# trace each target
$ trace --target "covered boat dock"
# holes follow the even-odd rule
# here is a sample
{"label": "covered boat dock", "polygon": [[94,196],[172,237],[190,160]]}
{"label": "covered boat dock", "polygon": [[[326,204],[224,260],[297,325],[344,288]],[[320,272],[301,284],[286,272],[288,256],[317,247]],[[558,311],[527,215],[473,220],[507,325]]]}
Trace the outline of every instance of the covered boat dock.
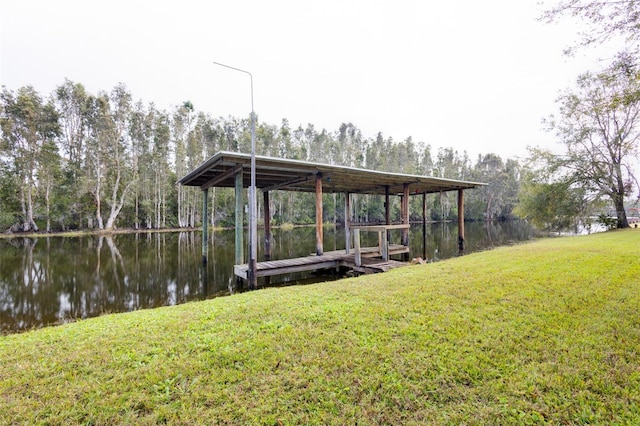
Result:
{"label": "covered boat dock", "polygon": [[[400,265],[389,256],[409,253],[409,197],[422,195],[422,219],[426,222],[426,194],[457,191],[458,199],[458,241],[460,250],[464,250],[464,190],[484,185],[480,183],[416,175],[392,173],[304,161],[261,156],[255,156],[255,175],[256,189],[263,192],[265,238],[264,261],[256,263],[256,276],[269,276],[293,272],[323,269],[344,266],[364,273],[383,271]],[[316,255],[293,259],[272,261],[270,248],[271,232],[269,197],[270,191],[294,191],[315,193],[316,229]],[[214,187],[235,188],[235,233],[235,275],[246,280],[250,276],[243,252],[243,189],[250,187],[251,155],[247,154],[221,151],[216,154],[177,182],[182,185],[199,187],[203,192],[203,218],[208,216],[208,189]],[[323,193],[342,193],[345,197],[345,251],[325,253],[323,247]],[[351,223],[351,194],[364,194],[383,195],[385,199],[385,225],[358,225]],[[401,223],[392,224],[390,216],[390,196],[401,196]],[[360,232],[378,232],[378,247],[360,247]],[[207,260],[208,223],[203,219],[203,262]],[[390,231],[400,231],[402,244],[388,244]]]}

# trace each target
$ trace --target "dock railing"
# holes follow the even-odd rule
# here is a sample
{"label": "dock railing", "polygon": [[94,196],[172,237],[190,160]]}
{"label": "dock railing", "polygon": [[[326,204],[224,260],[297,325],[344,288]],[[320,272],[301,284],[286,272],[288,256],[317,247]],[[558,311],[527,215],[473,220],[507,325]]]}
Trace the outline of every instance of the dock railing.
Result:
{"label": "dock railing", "polygon": [[388,232],[392,230],[400,230],[409,229],[410,225],[408,224],[394,224],[390,225],[350,225],[353,230],[355,261],[356,266],[361,266],[362,260],[360,237],[360,231],[371,232],[378,232],[378,242],[379,252],[385,262],[389,260],[389,243]]}

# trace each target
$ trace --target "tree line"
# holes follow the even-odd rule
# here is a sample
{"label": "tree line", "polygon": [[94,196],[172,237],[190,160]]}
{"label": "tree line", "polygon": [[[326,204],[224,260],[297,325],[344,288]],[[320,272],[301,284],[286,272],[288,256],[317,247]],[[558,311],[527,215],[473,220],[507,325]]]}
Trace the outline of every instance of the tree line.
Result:
{"label": "tree line", "polygon": [[[125,84],[119,84],[108,92],[89,93],[82,84],[66,80],[46,97],[30,86],[11,90],[3,86],[0,96],[0,229],[23,231],[112,230],[118,228],[149,229],[194,227],[201,225],[201,191],[176,185],[176,181],[218,151],[250,152],[250,118],[218,117],[198,110],[188,101],[167,110],[161,110],[153,104],[135,100]],[[256,125],[256,153],[263,155],[393,172],[486,182],[488,186],[468,192],[465,213],[470,220],[491,220],[512,218],[523,169],[517,160],[503,159],[497,154],[480,155],[473,161],[468,155],[453,148],[434,149],[428,144],[407,139],[397,142],[381,133],[367,138],[353,123],[342,123],[337,130],[316,129],[313,124],[294,127],[284,118],[278,125],[258,121]],[[276,192],[270,198],[273,223],[312,224],[316,215],[308,194]],[[209,224],[213,226],[234,226],[234,194],[232,189],[217,188],[212,191]],[[380,196],[362,195],[354,199],[355,220],[374,222],[384,219],[383,201]],[[429,195],[428,216],[434,220],[452,219],[457,215],[455,197],[447,194]],[[344,220],[343,196],[324,194],[324,221],[337,223]],[[411,212],[422,215],[421,200],[415,199]],[[398,213],[400,206],[396,202],[391,209]]]}
{"label": "tree line", "polygon": [[[188,100],[168,111],[159,109],[152,103],[137,102],[123,83],[108,92],[88,93],[82,84],[66,80],[45,98],[30,85],[13,91],[3,86],[0,96],[0,228],[18,231],[90,229],[194,227],[206,220],[210,225],[234,226],[233,190],[216,188],[211,198],[211,217],[201,218],[201,191],[175,185],[177,180],[219,150],[250,152],[250,118],[218,117],[196,110]],[[468,192],[465,214],[471,220],[493,220],[524,216],[543,228],[563,228],[612,206],[615,227],[628,227],[627,210],[639,211],[640,187],[638,180],[640,133],[640,3],[634,1],[555,0],[540,18],[551,23],[568,16],[582,21],[586,29],[567,53],[615,41],[620,47],[603,69],[587,71],[576,78],[576,86],[559,93],[557,113],[544,120],[547,129],[555,134],[563,153],[533,147],[523,163],[491,153],[472,158],[454,148],[438,148],[409,138],[397,142],[381,133],[367,138],[353,123],[342,123],[337,130],[316,129],[312,124],[294,127],[284,118],[280,124],[257,123],[257,154],[379,170],[485,182],[487,186]],[[270,199],[274,223],[313,223],[315,219],[310,194],[277,192]],[[384,207],[379,196],[358,196],[354,201],[355,221],[382,221]],[[445,194],[434,194],[428,200],[428,216],[437,221],[456,217],[456,203]],[[341,196],[324,195],[324,221],[344,221]],[[413,205],[411,211],[421,213],[421,206]],[[400,209],[396,201],[391,210],[395,213]]]}

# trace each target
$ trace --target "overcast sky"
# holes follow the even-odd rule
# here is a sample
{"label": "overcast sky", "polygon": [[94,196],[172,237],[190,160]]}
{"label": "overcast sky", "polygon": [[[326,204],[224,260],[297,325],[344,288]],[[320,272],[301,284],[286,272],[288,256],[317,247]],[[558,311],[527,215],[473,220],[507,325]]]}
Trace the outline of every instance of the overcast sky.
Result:
{"label": "overcast sky", "polygon": [[553,146],[553,136],[543,130],[540,119],[556,111],[555,100],[560,90],[573,85],[578,74],[598,64],[588,52],[574,58],[563,57],[562,50],[576,40],[576,27],[569,21],[551,25],[535,21],[542,11],[537,0],[469,0],[447,1],[407,0],[333,0],[311,1],[289,0],[161,1],[1,0],[1,84],[12,90],[29,84],[46,96],[66,78],[82,84],[93,93],[112,89],[119,81],[125,83],[135,98],[167,110],[189,99],[197,110],[216,116],[248,117],[251,107],[249,77],[213,64],[213,60],[248,70],[253,74],[255,110],[262,122],[279,125],[285,117],[293,128],[311,123],[318,129],[337,130],[342,122],[352,122],[369,138],[380,132],[398,142],[411,136],[414,141],[466,151],[475,159],[476,154],[494,152],[504,157],[526,156],[526,146]]}

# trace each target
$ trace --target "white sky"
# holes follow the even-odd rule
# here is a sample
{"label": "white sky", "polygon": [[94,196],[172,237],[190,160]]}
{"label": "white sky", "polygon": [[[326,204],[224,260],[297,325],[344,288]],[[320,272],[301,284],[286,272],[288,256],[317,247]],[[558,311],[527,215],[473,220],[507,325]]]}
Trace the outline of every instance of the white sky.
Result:
{"label": "white sky", "polygon": [[560,90],[572,85],[579,73],[599,66],[584,53],[578,58],[564,58],[561,51],[578,38],[572,22],[550,25],[535,21],[541,10],[537,0],[472,0],[444,1],[412,0],[329,0],[315,1],[277,0],[173,1],[1,0],[1,46],[0,83],[13,91],[29,83],[46,96],[66,79],[81,83],[90,91],[110,90],[119,82],[125,83],[135,98],[166,109],[190,99],[196,109],[217,116],[248,117],[251,108],[248,76],[212,64],[214,60],[253,72],[255,109],[260,121],[278,125],[287,117],[292,128],[312,122],[317,129],[337,130],[342,122],[352,122],[369,138],[380,132],[398,142],[410,136],[417,142],[468,151],[473,160],[477,154],[494,152],[506,157],[526,156],[527,145],[554,146],[553,136],[542,129],[541,119],[556,111],[555,100]]}

